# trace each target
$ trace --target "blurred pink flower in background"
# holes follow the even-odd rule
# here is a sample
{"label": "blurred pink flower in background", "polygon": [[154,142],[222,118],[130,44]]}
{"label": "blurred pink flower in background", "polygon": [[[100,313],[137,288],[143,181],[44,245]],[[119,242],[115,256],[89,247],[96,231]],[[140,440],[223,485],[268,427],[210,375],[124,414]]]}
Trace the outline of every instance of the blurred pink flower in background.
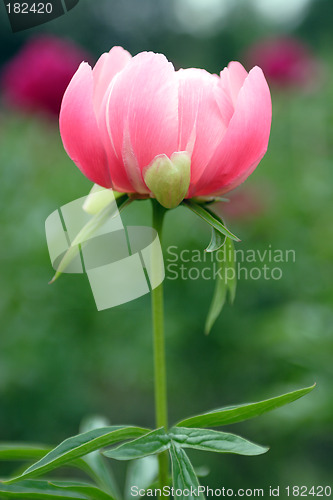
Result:
{"label": "blurred pink flower in background", "polygon": [[289,37],[269,39],[262,39],[250,47],[245,53],[244,58],[249,66],[257,65],[262,68],[269,83],[281,87],[289,87],[300,86],[305,87],[312,86],[318,76],[319,69],[319,65],[315,58],[307,46],[301,41],[295,38]]}
{"label": "blurred pink flower in background", "polygon": [[266,152],[269,138],[271,121],[271,99],[268,85],[260,68],[255,67],[248,74],[240,63],[232,62],[217,76],[200,69],[182,69],[176,72],[173,66],[163,55],[145,51],[133,57],[121,47],[115,47],[108,53],[103,54],[93,69],[83,62],[74,76],[64,96],[60,116],[60,131],[65,149],[73,161],[90,180],[104,187],[112,187],[119,191],[155,197],[169,209],[180,203],[182,199],[197,196],[214,196],[231,190],[245,180],[256,167]]}
{"label": "blurred pink flower in background", "polygon": [[33,112],[40,111],[55,115],[59,115],[62,97],[73,75],[83,59],[90,60],[89,55],[69,41],[52,36],[43,35],[29,40],[13,58],[2,68],[1,77],[2,96],[6,103],[23,111]]}
{"label": "blurred pink flower in background", "polygon": [[219,202],[214,205],[214,211],[222,217],[226,216],[229,220],[242,220],[246,221],[251,219],[264,212],[266,208],[266,202],[264,201],[262,192],[258,192],[253,189],[249,189],[247,185],[246,189],[240,188],[229,195],[230,202]]}

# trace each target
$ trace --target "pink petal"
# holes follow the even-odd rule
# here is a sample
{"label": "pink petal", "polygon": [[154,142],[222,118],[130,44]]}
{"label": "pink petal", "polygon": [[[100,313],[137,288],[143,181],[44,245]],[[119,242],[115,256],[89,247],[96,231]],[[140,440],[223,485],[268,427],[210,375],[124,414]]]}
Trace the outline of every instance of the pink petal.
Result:
{"label": "pink petal", "polygon": [[226,92],[230,97],[234,106],[236,105],[237,98],[242,87],[248,75],[247,71],[244,68],[238,61],[233,61],[228,64],[228,67],[224,68],[220,75],[220,82],[221,86]]}
{"label": "pink petal", "polygon": [[233,112],[233,108],[227,96],[219,87],[219,79],[203,70],[197,69],[187,69],[177,71],[179,82],[179,151],[187,151],[192,155],[191,162],[191,183],[196,183],[198,179],[209,162],[214,153],[216,148],[220,143],[225,133],[230,118]]}
{"label": "pink petal", "polygon": [[242,87],[237,98],[237,105],[233,116],[223,139],[216,151],[212,160],[197,183],[197,186],[193,186],[189,194],[198,196],[203,195],[218,194],[229,191],[245,180],[256,167],[267,150],[271,123],[271,99],[268,86],[261,69],[256,67],[251,70]]}
{"label": "pink petal", "polygon": [[[100,127],[108,130],[108,147],[113,149],[119,161],[123,162],[124,168],[131,183],[137,192],[144,193],[150,192],[143,182],[142,169],[150,163],[158,154],[165,154],[170,157],[177,149],[178,121],[178,87],[173,66],[163,55],[144,52],[134,57],[121,72],[116,75],[110,87],[108,101],[104,101],[106,121],[101,120]],[[106,136],[104,132],[104,140]]]}
{"label": "pink petal", "polygon": [[106,110],[110,94],[114,85],[115,77],[110,84],[102,102],[99,114],[97,118],[100,132],[100,136],[106,152],[109,164],[110,177],[112,178],[112,183],[113,187],[116,191],[129,193],[136,192],[134,185],[130,180],[122,159],[117,157],[113,142],[110,138],[106,121]]}
{"label": "pink petal", "polygon": [[[133,57],[121,47],[113,47],[108,54],[107,52],[101,56],[93,69],[94,87],[94,108],[98,123],[105,122],[105,117],[101,115],[105,113],[105,107],[102,102],[107,102],[108,95],[113,84],[112,80],[126,65]],[[101,127],[101,135],[102,141],[107,146],[105,147],[109,163],[110,172],[114,189],[125,192],[135,192],[135,189],[129,180],[126,172],[122,165],[122,162],[117,159],[113,147],[110,147],[110,141],[105,127]]]}
{"label": "pink petal", "polygon": [[60,112],[60,132],[65,150],[70,157],[83,173],[87,177],[93,182],[105,187],[111,187],[111,182],[109,174],[108,163],[104,148],[101,139],[93,107],[93,77],[91,67],[86,63],[82,63],[72,79],[64,95]]}
{"label": "pink petal", "polygon": [[125,67],[132,57],[129,52],[120,47],[117,46],[112,48],[109,52],[101,55],[93,69],[94,89],[94,107],[96,116],[97,116],[105,94],[114,76]]}

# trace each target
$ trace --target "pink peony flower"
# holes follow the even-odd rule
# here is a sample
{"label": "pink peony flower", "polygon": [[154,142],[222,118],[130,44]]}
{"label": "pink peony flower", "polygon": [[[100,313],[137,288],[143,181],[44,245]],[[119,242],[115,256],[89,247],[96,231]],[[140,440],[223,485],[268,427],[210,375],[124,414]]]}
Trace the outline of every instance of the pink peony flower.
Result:
{"label": "pink peony flower", "polygon": [[183,69],[175,71],[173,65],[162,55],[149,52],[140,53],[134,57],[120,47],[113,47],[110,52],[102,55],[93,69],[86,63],[81,64],[64,95],[60,115],[60,130],[64,146],[69,156],[89,179],[103,187],[111,187],[118,191],[156,197],[160,203],[168,208],[176,206],[185,198],[201,196],[216,196],[231,190],[245,180],[257,166],[267,150],[271,121],[271,101],[269,89],[261,69],[255,66],[248,74],[240,63],[232,62],[217,76],[200,69]]}
{"label": "pink peony flower", "polygon": [[3,69],[1,81],[4,98],[8,103],[25,111],[43,111],[55,115],[59,114],[62,98],[65,91],[70,81],[82,60],[87,58],[87,54],[70,42],[51,36],[44,35],[29,40],[21,50]]}
{"label": "pink peony flower", "polygon": [[247,187],[234,191],[230,196],[230,203],[226,202],[219,202],[214,205],[214,212],[221,216],[223,218],[235,220],[242,220],[247,221],[264,212],[267,207],[262,195],[263,194]]}
{"label": "pink peony flower", "polygon": [[257,64],[262,68],[265,73],[266,77],[270,83],[281,87],[306,86],[312,83],[317,72],[317,65],[314,58],[307,47],[299,40],[289,37],[284,38],[268,39],[261,40],[252,46],[246,53],[245,58],[251,65]]}

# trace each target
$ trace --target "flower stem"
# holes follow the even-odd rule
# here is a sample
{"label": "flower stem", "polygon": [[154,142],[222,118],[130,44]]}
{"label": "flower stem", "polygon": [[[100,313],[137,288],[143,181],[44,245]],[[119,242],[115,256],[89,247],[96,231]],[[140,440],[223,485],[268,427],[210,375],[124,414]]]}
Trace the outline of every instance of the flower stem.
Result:
{"label": "flower stem", "polygon": [[[154,349],[154,370],[155,392],[155,415],[157,428],[163,427],[167,430],[168,426],[167,403],[166,361],[165,356],[164,314],[163,299],[163,282],[157,288],[153,289],[151,294],[152,298],[152,317],[153,327]],[[162,232],[163,221],[166,209],[154,199],[152,199],[153,207],[153,227],[157,232],[161,242]],[[168,484],[168,452],[164,452],[158,455],[159,467],[159,485],[161,489]],[[161,498],[165,497],[162,493]]]}

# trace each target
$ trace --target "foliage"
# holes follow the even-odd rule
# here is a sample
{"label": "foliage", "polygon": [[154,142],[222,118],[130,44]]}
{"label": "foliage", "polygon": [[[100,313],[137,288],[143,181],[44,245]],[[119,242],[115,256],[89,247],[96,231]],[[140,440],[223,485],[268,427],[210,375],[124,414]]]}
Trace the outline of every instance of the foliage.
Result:
{"label": "foliage", "polygon": [[[89,455],[110,445],[125,441],[126,442],[103,452],[104,457],[122,461],[136,460],[169,451],[172,464],[172,481],[174,489],[188,490],[198,487],[199,483],[196,473],[184,449],[189,448],[205,451],[246,455],[259,455],[267,452],[268,448],[256,444],[234,434],[201,428],[206,425],[215,426],[224,425],[254,417],[295,400],[311,391],[314,386],[262,402],[216,410],[202,415],[186,419],[168,430],[161,428],[152,431],[136,427],[126,426],[116,426],[95,428],[67,439],[17,476],[0,482],[0,493],[5,498],[59,498],[64,497],[74,499],[117,499],[112,487],[113,497],[110,493],[108,485],[113,482],[112,475],[107,482],[104,481],[106,468],[91,470],[89,463]],[[61,482],[50,479],[46,481],[35,481],[30,478],[40,477],[64,465],[81,468],[97,481],[96,485],[71,479]],[[31,454],[40,454],[40,446],[26,445],[17,446],[2,444],[0,448],[0,457],[15,459],[27,458]],[[200,428],[193,428],[193,422]],[[184,494],[184,499],[189,495]]]}
{"label": "foliage", "polygon": [[[169,385],[173,422],[188,413],[195,414],[206,408],[265,397],[272,392],[277,394],[317,381],[318,389],[291,409],[287,407],[260,418],[260,441],[271,445],[272,451],[250,462],[237,455],[212,460],[207,453],[205,461],[210,469],[209,486],[221,486],[221,478],[228,487],[248,487],[273,484],[316,484],[330,482],[332,467],[332,423],[333,405],[331,393],[333,343],[332,338],[332,228],[330,211],[332,178],[330,154],[332,147],[332,69],[327,65],[321,82],[313,93],[282,93],[273,95],[273,127],[268,153],[259,169],[240,191],[260,200],[260,214],[246,210],[236,216],[227,209],[237,201],[224,204],[219,214],[241,239],[235,250],[268,250],[267,240],[272,249],[295,250],[296,260],[281,263],[283,277],[279,280],[246,280],[243,273],[239,282],[237,299],[231,307],[226,304],[207,341],[203,335],[205,319],[214,285],[211,280],[166,279],[166,303],[168,336]],[[51,277],[43,225],[47,216],[60,205],[86,194],[91,186],[74,167],[63,152],[56,125],[42,119],[10,114],[2,108],[0,119],[0,158],[1,162],[0,215],[2,236],[0,305],[1,311],[0,366],[0,439],[5,440],[56,443],[77,432],[77,423],[88,413],[106,414],[115,422],[128,422],[127,415],[135,412],[140,426],[151,427],[151,340],[145,312],[148,298],[97,315],[89,289],[82,276],[70,276],[53,287],[46,286]],[[254,35],[253,24],[244,16],[243,30],[230,23],[230,30],[208,40],[181,34],[166,44],[158,29],[154,41],[141,29],[139,43],[131,31],[130,50],[134,53],[147,47],[165,52],[180,65],[204,66],[215,72],[228,60],[239,58],[240,51]],[[181,206],[167,215],[164,238],[167,259],[169,244],[191,251],[202,251],[209,237],[206,226]],[[315,2],[318,13],[314,30],[310,16],[302,33],[313,37],[318,50],[320,41],[330,40],[330,31],[321,29],[322,2]],[[150,216],[148,203],[133,204],[124,215],[124,223],[145,225]],[[123,37],[115,38],[108,25],[108,35],[92,36],[97,54],[114,42],[127,45]],[[37,460],[45,453],[44,446],[22,450],[21,460]],[[251,436],[258,427],[250,421],[239,424],[239,432]],[[0,462],[0,477],[10,476],[13,471],[12,463]],[[202,463],[198,452],[190,450],[188,454],[195,468]],[[322,47],[322,57],[331,58],[330,44]],[[123,468],[114,461],[113,468],[122,478]],[[253,264],[246,262],[242,266],[249,271]],[[266,30],[260,25],[255,37]],[[9,487],[22,488],[23,482]],[[262,264],[270,264],[266,255]],[[20,42],[10,34],[16,45]],[[7,25],[0,35],[5,36]]]}

